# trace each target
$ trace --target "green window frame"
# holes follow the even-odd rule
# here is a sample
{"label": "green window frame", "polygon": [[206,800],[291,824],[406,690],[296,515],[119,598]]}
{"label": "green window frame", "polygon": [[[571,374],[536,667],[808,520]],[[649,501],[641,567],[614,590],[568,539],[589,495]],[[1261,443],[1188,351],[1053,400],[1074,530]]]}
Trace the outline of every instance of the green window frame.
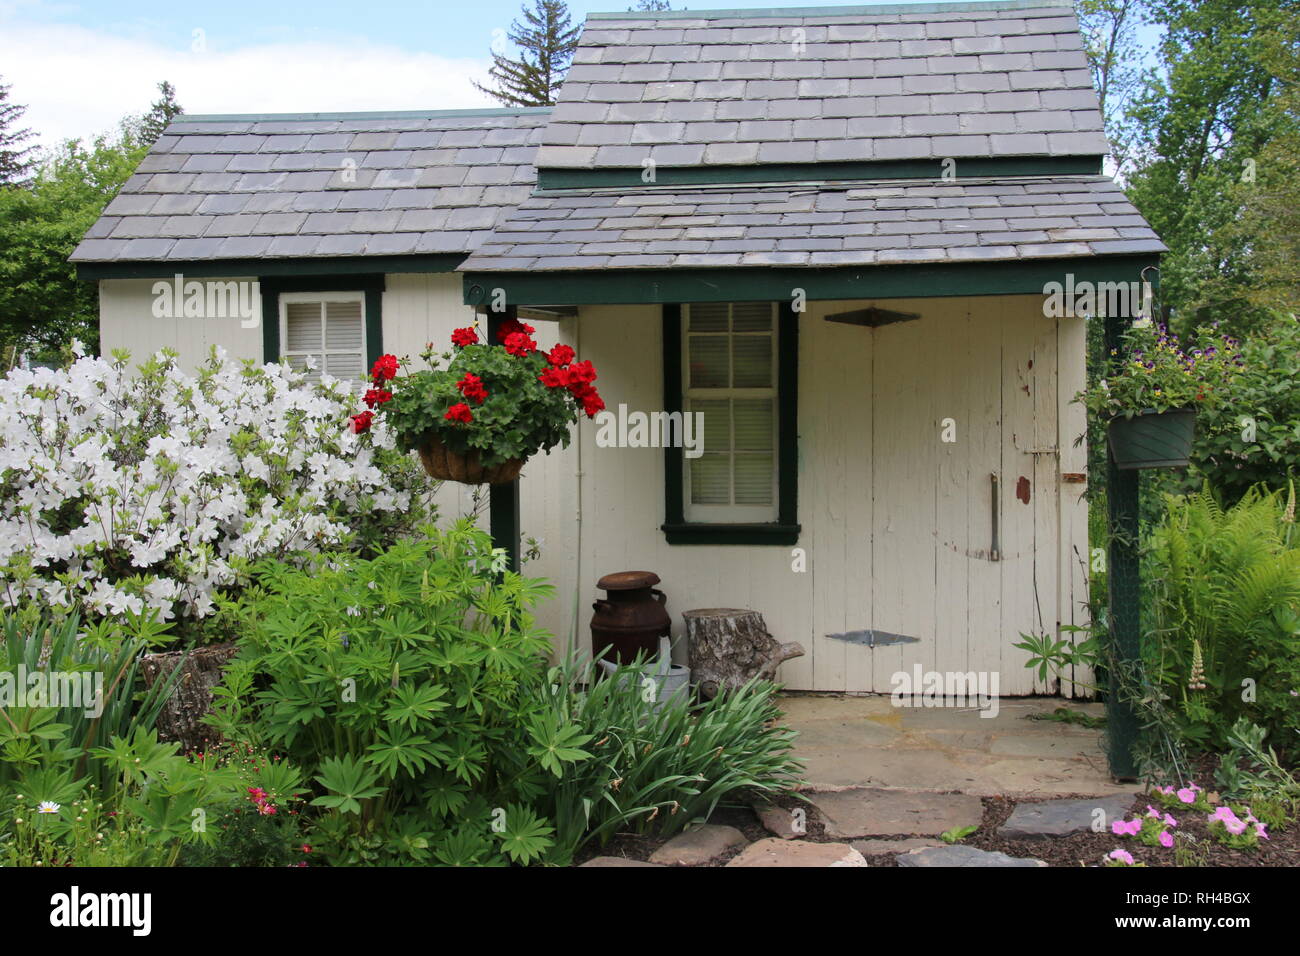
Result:
{"label": "green window frame", "polygon": [[[797,315],[789,302],[777,303],[775,363],[777,396],[776,427],[776,520],[750,523],[693,521],[687,519],[685,493],[686,465],[683,448],[665,448],[665,522],[662,527],[669,544],[794,545],[801,530],[797,517],[797,469],[798,327]],[[670,413],[684,413],[687,396],[683,355],[685,334],[682,304],[662,306],[664,409]]]}
{"label": "green window frame", "polygon": [[279,362],[282,353],[280,296],[284,294],[317,293],[355,293],[363,296],[364,328],[366,351],[366,372],[383,352],[382,298],[385,286],[384,274],[373,275],[349,275],[334,277],[260,277],[259,284],[262,302],[263,357],[265,363]]}

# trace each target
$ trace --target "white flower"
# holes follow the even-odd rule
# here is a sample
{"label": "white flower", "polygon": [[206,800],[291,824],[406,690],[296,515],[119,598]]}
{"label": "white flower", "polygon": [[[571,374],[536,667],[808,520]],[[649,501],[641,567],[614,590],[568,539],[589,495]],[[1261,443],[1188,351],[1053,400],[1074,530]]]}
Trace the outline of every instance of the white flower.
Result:
{"label": "white flower", "polygon": [[43,814],[53,814],[58,812],[62,808],[60,804],[50,801],[43,801],[38,806],[36,812]]}

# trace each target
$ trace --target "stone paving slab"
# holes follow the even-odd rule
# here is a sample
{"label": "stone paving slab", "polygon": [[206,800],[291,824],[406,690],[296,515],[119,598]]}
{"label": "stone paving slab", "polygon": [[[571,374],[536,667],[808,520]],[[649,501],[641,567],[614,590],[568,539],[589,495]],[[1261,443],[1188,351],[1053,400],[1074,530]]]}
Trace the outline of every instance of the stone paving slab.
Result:
{"label": "stone paving slab", "polygon": [[581,865],[581,867],[661,867],[662,864],[635,860],[623,857],[605,856],[599,856],[591,859]]}
{"label": "stone paving slab", "polygon": [[916,849],[931,847],[939,847],[945,845],[937,841],[923,838],[909,838],[898,840],[875,839],[867,840],[856,840],[851,842],[851,846],[856,849],[866,857],[881,855],[896,855]]}
{"label": "stone paving slab", "polygon": [[[752,808],[762,824],[771,834],[782,839],[791,840],[806,835],[808,815],[812,812],[810,807],[790,808],[773,805],[756,804]],[[797,824],[796,809],[803,809],[802,821]],[[801,826],[797,831],[796,825]]]}
{"label": "stone paving slab", "polygon": [[811,843],[800,841],[788,841],[773,837],[752,843],[737,856],[727,863],[727,867],[867,867],[867,862],[860,852],[845,843]]}
{"label": "stone paving slab", "polygon": [[953,845],[917,849],[897,856],[899,866],[909,867],[1047,867],[1046,862],[1031,858],[1016,858],[997,851],[986,851],[963,845]]}
{"label": "stone paving slab", "polygon": [[1017,805],[1008,819],[998,830],[999,836],[1010,838],[1043,839],[1091,830],[1099,810],[1101,826],[1108,831],[1112,821],[1123,818],[1136,798],[1136,794],[1130,793],[1099,798],[1054,800],[1037,803],[1022,803]]}
{"label": "stone paving slab", "polygon": [[810,799],[816,807],[825,826],[826,836],[835,839],[850,839],[871,836],[909,835],[936,836],[953,828],[980,824],[983,814],[982,801],[977,797],[965,794],[943,794],[872,789],[851,789],[833,792],[811,794]]}
{"label": "stone paving slab", "polygon": [[[1131,787],[1114,783],[1110,778],[1100,732],[1052,721],[1025,719],[1031,714],[1050,713],[1065,702],[1056,698],[1001,699],[996,718],[981,717],[978,711],[952,708],[895,708],[888,696],[784,695],[785,724],[799,732],[794,754],[805,761],[808,790],[860,787],[960,792],[985,796],[1003,795],[1013,798],[1075,795],[1104,796],[1133,792]],[[1070,707],[1094,716],[1105,712],[1101,705],[1068,703]]]}
{"label": "stone paving slab", "polygon": [[663,865],[692,866],[702,866],[721,856],[727,852],[748,842],[743,833],[734,827],[722,825],[705,824],[674,836],[651,855],[650,862]]}

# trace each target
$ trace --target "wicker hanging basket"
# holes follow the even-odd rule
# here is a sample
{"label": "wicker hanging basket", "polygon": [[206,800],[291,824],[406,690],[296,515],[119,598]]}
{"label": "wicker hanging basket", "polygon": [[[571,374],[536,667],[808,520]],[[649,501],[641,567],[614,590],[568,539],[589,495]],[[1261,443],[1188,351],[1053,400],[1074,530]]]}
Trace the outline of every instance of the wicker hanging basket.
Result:
{"label": "wicker hanging basket", "polygon": [[479,452],[475,449],[463,454],[450,449],[435,435],[426,439],[416,450],[427,473],[435,479],[454,481],[467,484],[504,484],[516,479],[524,463],[524,459],[510,459],[490,467],[485,467],[481,464]]}

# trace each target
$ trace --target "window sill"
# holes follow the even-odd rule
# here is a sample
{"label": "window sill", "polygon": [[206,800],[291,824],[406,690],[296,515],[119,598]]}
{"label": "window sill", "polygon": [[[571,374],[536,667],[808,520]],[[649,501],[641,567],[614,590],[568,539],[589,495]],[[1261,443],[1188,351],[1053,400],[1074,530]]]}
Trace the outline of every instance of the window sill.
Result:
{"label": "window sill", "polygon": [[676,523],[662,525],[668,545],[793,545],[798,542],[801,526],[797,524],[766,523],[762,524],[709,524]]}

